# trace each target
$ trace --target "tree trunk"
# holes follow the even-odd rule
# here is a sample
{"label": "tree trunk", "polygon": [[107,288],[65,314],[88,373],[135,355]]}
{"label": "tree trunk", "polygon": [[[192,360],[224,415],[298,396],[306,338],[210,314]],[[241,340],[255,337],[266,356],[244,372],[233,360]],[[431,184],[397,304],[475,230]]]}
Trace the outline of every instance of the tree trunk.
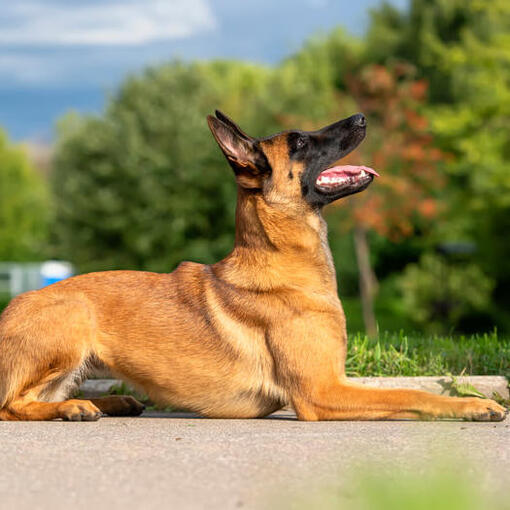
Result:
{"label": "tree trunk", "polygon": [[377,328],[374,307],[374,299],[378,289],[378,282],[370,263],[370,251],[367,236],[367,232],[365,228],[361,226],[356,226],[354,230],[354,238],[357,261],[359,272],[359,283],[364,323],[366,334],[371,337],[377,336]]}

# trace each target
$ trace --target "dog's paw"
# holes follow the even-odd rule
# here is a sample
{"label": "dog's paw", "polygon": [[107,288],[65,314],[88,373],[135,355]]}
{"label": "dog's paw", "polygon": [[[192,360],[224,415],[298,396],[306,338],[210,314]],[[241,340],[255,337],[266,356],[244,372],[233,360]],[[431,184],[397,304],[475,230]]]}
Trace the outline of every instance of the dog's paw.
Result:
{"label": "dog's paw", "polygon": [[490,421],[495,422],[504,420],[508,412],[506,408],[500,405],[496,402],[492,400],[473,397],[474,398],[466,398],[464,410],[464,419],[472,421]]}
{"label": "dog's paw", "polygon": [[133,397],[127,395],[117,396],[117,401],[115,407],[115,416],[138,416],[142,414],[145,409],[145,405],[140,402]]}
{"label": "dog's paw", "polygon": [[103,414],[92,402],[85,400],[70,400],[62,402],[59,408],[60,417],[65,421],[97,421]]}

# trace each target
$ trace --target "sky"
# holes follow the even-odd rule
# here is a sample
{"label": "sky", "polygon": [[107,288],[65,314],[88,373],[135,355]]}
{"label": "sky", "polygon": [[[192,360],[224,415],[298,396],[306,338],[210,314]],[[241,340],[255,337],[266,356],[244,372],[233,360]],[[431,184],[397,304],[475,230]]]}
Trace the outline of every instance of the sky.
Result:
{"label": "sky", "polygon": [[[234,58],[272,64],[297,51],[307,38],[342,24],[352,34],[362,35],[368,24],[368,9],[377,5],[378,0],[58,0],[2,0],[0,19],[0,124],[13,140],[51,141],[58,116],[72,109],[82,112],[100,112],[108,93],[113,92],[123,77],[151,65],[177,58],[187,59]],[[408,0],[390,0],[397,7],[405,7]]]}

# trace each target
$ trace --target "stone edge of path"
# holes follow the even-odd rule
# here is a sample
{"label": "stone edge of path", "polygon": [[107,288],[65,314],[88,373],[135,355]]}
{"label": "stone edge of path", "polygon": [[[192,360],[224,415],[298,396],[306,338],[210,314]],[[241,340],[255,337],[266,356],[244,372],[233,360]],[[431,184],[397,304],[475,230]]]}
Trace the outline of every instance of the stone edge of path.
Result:
{"label": "stone edge of path", "polygon": [[[381,388],[392,388],[415,389],[422,390],[437,394],[446,395],[456,394],[452,387],[453,381],[452,377],[446,376],[439,377],[361,377],[349,378],[350,381],[360,383],[364,385]],[[505,376],[459,376],[455,378],[457,383],[466,383],[471,385],[481,393],[491,398],[496,392],[505,399],[510,399],[509,383]],[[83,397],[90,398],[101,396],[109,393],[113,387],[121,385],[122,381],[114,379],[91,379],[84,382],[80,387],[80,392]]]}

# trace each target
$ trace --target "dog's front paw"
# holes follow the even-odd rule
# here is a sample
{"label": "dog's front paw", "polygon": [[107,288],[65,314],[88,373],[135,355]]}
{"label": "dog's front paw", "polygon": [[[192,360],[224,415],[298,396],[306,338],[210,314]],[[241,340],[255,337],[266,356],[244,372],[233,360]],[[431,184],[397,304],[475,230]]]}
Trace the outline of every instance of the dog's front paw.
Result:
{"label": "dog's front paw", "polygon": [[465,403],[463,416],[466,420],[475,421],[491,421],[495,422],[504,420],[508,412],[506,408],[500,405],[496,402],[492,400],[473,397],[474,398],[466,398]]}
{"label": "dog's front paw", "polygon": [[103,416],[102,412],[91,402],[86,400],[68,400],[63,402],[59,406],[59,416],[65,421],[96,421]]}

